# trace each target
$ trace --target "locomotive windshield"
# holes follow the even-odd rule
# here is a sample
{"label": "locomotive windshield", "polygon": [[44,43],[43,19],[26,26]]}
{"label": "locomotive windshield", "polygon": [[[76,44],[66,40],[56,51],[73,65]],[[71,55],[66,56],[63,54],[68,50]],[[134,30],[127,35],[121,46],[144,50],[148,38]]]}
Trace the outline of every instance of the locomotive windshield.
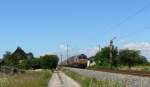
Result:
{"label": "locomotive windshield", "polygon": [[83,54],[82,53],[79,57],[79,59],[87,59],[87,56]]}

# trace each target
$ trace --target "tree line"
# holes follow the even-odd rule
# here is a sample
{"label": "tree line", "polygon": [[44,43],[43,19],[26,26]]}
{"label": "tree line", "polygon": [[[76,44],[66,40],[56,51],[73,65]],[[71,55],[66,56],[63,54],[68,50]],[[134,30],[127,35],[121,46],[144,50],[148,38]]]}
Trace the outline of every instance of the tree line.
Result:
{"label": "tree line", "polygon": [[[123,66],[128,66],[128,68],[130,68],[135,65],[148,64],[149,64],[149,63],[146,57],[141,55],[141,52],[138,50],[123,49],[119,50],[118,49],[117,47],[113,46],[112,49],[112,60],[110,60],[110,49],[109,47],[105,47],[100,50],[102,51],[97,52],[97,53],[94,57],[95,61],[97,66],[109,66],[117,68],[118,67],[122,65]],[[113,62],[110,62],[111,61]]]}
{"label": "tree line", "polygon": [[33,53],[29,52],[31,53],[25,53],[24,50],[20,47],[19,47],[15,50],[16,51],[12,53],[8,51],[4,54],[2,59],[1,61],[1,65],[4,66],[8,66],[17,68],[22,69],[51,69],[56,68],[58,63],[59,59],[57,55],[47,55],[41,56],[38,58],[34,57]]}

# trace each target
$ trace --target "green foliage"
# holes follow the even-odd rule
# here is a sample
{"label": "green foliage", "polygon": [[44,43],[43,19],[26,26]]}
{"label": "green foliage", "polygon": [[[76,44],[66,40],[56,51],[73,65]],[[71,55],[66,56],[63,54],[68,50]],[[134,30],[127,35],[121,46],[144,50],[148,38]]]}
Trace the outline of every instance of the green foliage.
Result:
{"label": "green foliage", "polygon": [[109,47],[105,47],[101,49],[101,51],[96,54],[95,57],[96,66],[110,67],[111,65],[112,69],[114,67],[118,67],[120,65],[126,65],[130,68],[135,65],[148,65],[149,63],[145,57],[140,54],[140,51],[125,49],[119,51],[119,53],[117,47],[114,47],[113,45],[112,52],[112,65],[110,62],[110,49]]}
{"label": "green foliage", "polygon": [[31,60],[24,60],[16,66],[19,68],[22,69],[30,69],[31,68],[30,61]]}
{"label": "green foliage", "polygon": [[32,69],[40,69],[41,68],[40,65],[40,59],[38,58],[34,58],[30,60],[30,65]]}
{"label": "green foliage", "polygon": [[108,64],[109,62],[109,48],[107,47],[103,48],[102,48],[100,52],[97,53],[95,57],[96,57],[95,61],[96,59],[96,64],[101,65]]}
{"label": "green foliage", "polygon": [[129,69],[130,68],[135,65],[138,64],[143,64],[147,62],[146,58],[140,55],[140,51],[133,50],[125,49],[123,51],[122,49],[119,53],[119,57],[121,64],[126,65],[128,65]]}
{"label": "green foliage", "polygon": [[52,74],[49,70],[35,71],[29,70],[31,71],[26,71],[26,73],[22,74],[10,75],[12,74],[4,74],[0,73],[0,87],[47,87],[48,85],[49,79],[50,79]]}
{"label": "green foliage", "polygon": [[19,46],[14,53],[12,53],[8,51],[4,54],[2,62],[3,61],[4,61],[4,65],[14,67],[21,69],[41,69],[39,68],[45,69],[49,69],[56,68],[58,63],[59,59],[56,55],[46,55],[39,58],[34,58],[34,55],[32,53],[28,53],[28,54],[23,51]]}
{"label": "green foliage", "polygon": [[[101,49],[101,51],[96,54],[95,59],[97,65],[106,66],[110,66],[110,53],[109,55],[110,51],[109,47],[105,47]],[[118,66],[118,56],[117,58],[118,54],[118,50],[116,46],[115,48],[113,45],[112,56],[113,56],[112,61],[112,65],[116,67]]]}
{"label": "green foliage", "polygon": [[14,51],[16,52],[12,53],[8,51],[3,55],[3,57],[4,65],[18,68],[23,69],[29,69],[30,68],[29,63],[29,61],[26,53],[19,47]]}
{"label": "green foliage", "polygon": [[46,55],[41,57],[40,58],[41,68],[45,69],[49,69],[50,68],[51,69],[56,68],[58,63],[59,59],[56,55]]}
{"label": "green foliage", "polygon": [[11,52],[7,51],[6,52],[3,56],[4,65],[8,65],[11,64],[11,61],[9,60],[11,56]]}

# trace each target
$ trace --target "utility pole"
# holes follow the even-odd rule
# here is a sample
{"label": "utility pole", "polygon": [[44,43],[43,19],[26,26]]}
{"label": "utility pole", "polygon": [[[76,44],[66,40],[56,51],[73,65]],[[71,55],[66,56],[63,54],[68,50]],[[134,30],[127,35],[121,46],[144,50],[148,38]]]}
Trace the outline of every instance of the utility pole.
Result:
{"label": "utility pole", "polygon": [[110,61],[111,68],[112,70],[112,64],[113,60],[112,62],[113,54],[112,53],[113,47],[113,43],[116,38],[115,36],[111,41],[110,39],[110,45],[109,46],[110,50],[109,54],[110,58],[109,63]]}
{"label": "utility pole", "polygon": [[100,44],[99,46],[98,44],[99,51],[100,53],[101,49]]}
{"label": "utility pole", "polygon": [[62,59],[63,55],[61,53],[60,57],[61,57],[60,61],[61,59],[61,63],[60,63],[62,67]]}
{"label": "utility pole", "polygon": [[[69,45],[67,43],[67,61],[69,57]],[[67,62],[68,64],[68,61]]]}

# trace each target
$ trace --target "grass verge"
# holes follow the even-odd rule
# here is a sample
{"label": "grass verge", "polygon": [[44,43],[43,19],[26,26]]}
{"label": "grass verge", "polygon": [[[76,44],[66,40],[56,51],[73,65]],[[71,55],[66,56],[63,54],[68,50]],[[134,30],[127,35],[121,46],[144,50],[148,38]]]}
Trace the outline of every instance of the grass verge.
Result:
{"label": "grass verge", "polygon": [[48,86],[48,82],[51,76],[51,75],[50,71],[46,70],[42,71],[28,71],[24,74],[19,75],[15,75],[11,76],[13,75],[8,75],[0,73],[0,87],[46,87]]}
{"label": "grass verge", "polygon": [[121,87],[119,83],[118,82],[114,83],[108,80],[97,80],[94,78],[85,77],[80,75],[79,74],[66,69],[65,68],[64,73],[76,81],[83,87]]}

